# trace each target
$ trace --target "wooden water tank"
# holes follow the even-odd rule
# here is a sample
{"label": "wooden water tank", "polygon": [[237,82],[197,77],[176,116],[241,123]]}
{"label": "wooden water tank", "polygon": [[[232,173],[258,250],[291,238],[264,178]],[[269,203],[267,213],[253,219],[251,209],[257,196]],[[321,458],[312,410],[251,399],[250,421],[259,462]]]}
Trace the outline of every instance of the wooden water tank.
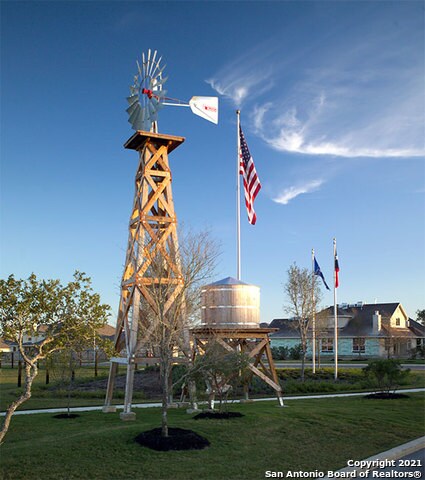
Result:
{"label": "wooden water tank", "polygon": [[206,327],[221,328],[258,328],[260,320],[260,291],[259,287],[242,282],[231,277],[226,278],[201,288],[201,325]]}

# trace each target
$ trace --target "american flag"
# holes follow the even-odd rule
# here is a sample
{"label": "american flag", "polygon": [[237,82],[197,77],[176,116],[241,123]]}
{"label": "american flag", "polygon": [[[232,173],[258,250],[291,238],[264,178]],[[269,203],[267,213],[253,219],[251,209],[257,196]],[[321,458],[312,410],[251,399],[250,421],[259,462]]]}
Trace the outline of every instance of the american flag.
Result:
{"label": "american flag", "polygon": [[245,202],[247,210],[248,218],[250,224],[255,225],[256,221],[256,215],[254,209],[254,201],[261,188],[261,184],[256,171],[253,159],[250,153],[243,133],[241,127],[239,128],[240,137],[240,164],[239,173],[243,176],[243,180],[245,196]]}

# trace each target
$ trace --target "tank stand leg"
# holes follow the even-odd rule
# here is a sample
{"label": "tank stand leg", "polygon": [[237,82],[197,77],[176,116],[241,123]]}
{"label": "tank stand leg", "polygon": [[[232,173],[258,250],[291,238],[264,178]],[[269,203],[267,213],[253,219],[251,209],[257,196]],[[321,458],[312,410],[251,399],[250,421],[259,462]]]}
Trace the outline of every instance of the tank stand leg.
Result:
{"label": "tank stand leg", "polygon": [[197,400],[196,395],[196,387],[195,383],[191,379],[188,383],[188,388],[190,403],[190,407],[185,411],[190,414],[195,413],[200,411],[199,409]]}
{"label": "tank stand leg", "polygon": [[244,385],[244,398],[240,400],[240,403],[251,403],[254,401],[249,398],[249,387],[248,385]]}

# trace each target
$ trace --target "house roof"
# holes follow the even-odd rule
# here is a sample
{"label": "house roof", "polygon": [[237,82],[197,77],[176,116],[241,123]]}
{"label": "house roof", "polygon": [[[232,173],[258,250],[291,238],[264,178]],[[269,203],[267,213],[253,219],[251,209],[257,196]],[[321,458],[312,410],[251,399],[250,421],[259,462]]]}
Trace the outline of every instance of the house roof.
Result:
{"label": "house roof", "polygon": [[108,324],[106,324],[106,325],[98,329],[97,332],[100,336],[107,337],[111,337],[115,336],[116,328]]}
{"label": "house roof", "polygon": [[269,328],[279,328],[279,331],[271,334],[270,336],[273,337],[297,338],[299,338],[299,334],[294,321],[289,319],[275,319],[270,323]]}
{"label": "house roof", "polygon": [[423,325],[416,321],[410,318],[409,319],[409,327],[416,335],[425,337],[425,325]]}
{"label": "house roof", "polygon": [[[342,305],[338,305],[337,312],[338,316],[345,317],[347,316],[360,319],[363,321],[366,319],[371,319],[375,312],[378,311],[382,318],[389,319],[394,313],[400,303],[381,303],[377,304],[362,304],[348,305],[344,308]],[[328,315],[333,315],[334,306],[330,306],[322,311],[321,313],[328,312]]]}

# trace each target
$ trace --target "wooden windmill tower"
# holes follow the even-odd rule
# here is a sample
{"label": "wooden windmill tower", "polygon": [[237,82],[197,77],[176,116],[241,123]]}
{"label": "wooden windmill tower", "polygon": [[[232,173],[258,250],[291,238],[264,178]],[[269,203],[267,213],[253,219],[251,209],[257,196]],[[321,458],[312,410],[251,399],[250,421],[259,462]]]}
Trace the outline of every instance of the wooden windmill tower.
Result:
{"label": "wooden windmill tower", "polygon": [[[102,411],[107,412],[115,411],[112,400],[116,375],[120,364],[126,366],[126,380],[124,408],[121,418],[125,420],[135,419],[135,414],[131,410],[135,365],[146,361],[146,344],[151,326],[148,318],[143,318],[142,305],[147,304],[155,314],[159,308],[152,293],[158,285],[166,286],[167,297],[161,313],[166,314],[172,307],[183,288],[183,283],[178,256],[177,219],[175,214],[171,183],[172,179],[168,155],[185,141],[183,137],[161,134],[157,133],[157,112],[164,105],[189,106],[194,113],[216,123],[218,110],[217,100],[206,97],[193,97],[187,105],[180,102],[166,103],[165,91],[162,87],[166,80],[162,75],[164,68],[160,63],[162,58],[156,59],[157,52],[152,53],[149,49],[147,56],[142,56],[142,64],[137,63],[138,72],[130,89],[131,95],[127,98],[129,105],[128,109],[129,121],[136,132],[123,146],[138,152],[139,160],[135,178],[135,194],[129,224],[129,232],[115,337],[115,350],[121,353],[119,357],[112,357],[105,403]],[[161,274],[154,266],[161,262]],[[182,335],[188,342],[188,326],[187,335]]]}

